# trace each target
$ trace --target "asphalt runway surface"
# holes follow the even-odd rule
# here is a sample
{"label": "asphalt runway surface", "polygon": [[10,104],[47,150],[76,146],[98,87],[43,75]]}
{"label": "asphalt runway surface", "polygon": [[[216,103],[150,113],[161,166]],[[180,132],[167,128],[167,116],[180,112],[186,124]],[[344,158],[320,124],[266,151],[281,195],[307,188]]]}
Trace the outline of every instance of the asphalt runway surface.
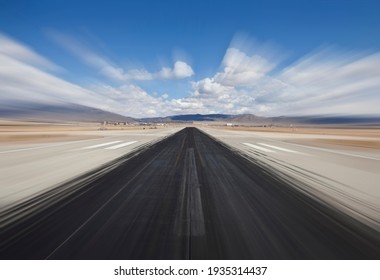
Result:
{"label": "asphalt runway surface", "polygon": [[285,176],[273,168],[265,167],[195,128],[186,128],[156,143],[145,146],[96,169],[2,212],[0,216],[0,259],[380,259],[380,238],[379,232],[296,187],[301,182]]}

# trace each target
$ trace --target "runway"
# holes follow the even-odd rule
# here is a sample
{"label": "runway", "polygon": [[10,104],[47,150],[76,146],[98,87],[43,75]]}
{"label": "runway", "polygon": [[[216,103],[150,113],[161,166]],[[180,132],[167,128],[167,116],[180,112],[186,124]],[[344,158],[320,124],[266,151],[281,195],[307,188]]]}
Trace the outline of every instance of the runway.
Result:
{"label": "runway", "polygon": [[[380,259],[380,239],[378,231],[310,192],[306,192],[305,182],[295,177],[288,176],[279,169],[261,163],[241,150],[235,149],[195,128],[186,128],[158,142],[146,145],[93,170],[10,208],[1,213],[0,259]],[[261,147],[263,153],[276,150],[280,153],[306,152],[263,142],[253,143],[238,140],[240,144],[250,149]],[[123,143],[108,144],[101,148],[114,147]]]}

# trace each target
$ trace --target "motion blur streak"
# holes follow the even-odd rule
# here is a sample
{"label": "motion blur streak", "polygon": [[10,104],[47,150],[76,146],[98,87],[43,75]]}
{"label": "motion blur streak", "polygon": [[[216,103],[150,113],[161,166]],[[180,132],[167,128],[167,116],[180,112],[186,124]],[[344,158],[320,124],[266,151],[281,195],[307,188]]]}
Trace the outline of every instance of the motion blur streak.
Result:
{"label": "motion blur streak", "polygon": [[0,258],[5,259],[140,259],[378,259],[380,255],[378,232],[330,206],[299,191],[293,185],[301,184],[296,180],[284,180],[276,170],[260,166],[195,128],[186,128],[163,140],[112,162],[105,170],[99,169],[9,210],[1,215]]}

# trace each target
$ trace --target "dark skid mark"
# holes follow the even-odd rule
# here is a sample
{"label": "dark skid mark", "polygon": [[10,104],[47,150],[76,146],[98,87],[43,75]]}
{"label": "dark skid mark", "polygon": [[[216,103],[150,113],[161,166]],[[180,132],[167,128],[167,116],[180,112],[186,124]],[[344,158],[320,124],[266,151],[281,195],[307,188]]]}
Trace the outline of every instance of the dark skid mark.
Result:
{"label": "dark skid mark", "polygon": [[283,178],[283,174],[273,168],[263,166],[254,160],[246,158],[219,141],[194,128],[187,128],[159,142],[143,147],[104,166],[34,197],[0,213],[0,259],[230,259],[380,259],[379,233],[294,187],[301,183],[291,178]]}

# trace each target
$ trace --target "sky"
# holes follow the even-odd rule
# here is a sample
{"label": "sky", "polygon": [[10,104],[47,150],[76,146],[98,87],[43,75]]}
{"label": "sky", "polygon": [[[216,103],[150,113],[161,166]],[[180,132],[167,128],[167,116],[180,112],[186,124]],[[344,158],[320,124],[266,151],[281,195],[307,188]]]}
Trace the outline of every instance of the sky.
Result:
{"label": "sky", "polygon": [[132,117],[151,117],[183,114],[210,113],[239,114],[250,113],[262,116],[335,114],[340,115],[380,114],[380,1],[372,0],[221,0],[163,1],[143,0],[107,1],[43,1],[0,0],[0,103],[12,105],[24,103],[74,103],[101,109]]}

